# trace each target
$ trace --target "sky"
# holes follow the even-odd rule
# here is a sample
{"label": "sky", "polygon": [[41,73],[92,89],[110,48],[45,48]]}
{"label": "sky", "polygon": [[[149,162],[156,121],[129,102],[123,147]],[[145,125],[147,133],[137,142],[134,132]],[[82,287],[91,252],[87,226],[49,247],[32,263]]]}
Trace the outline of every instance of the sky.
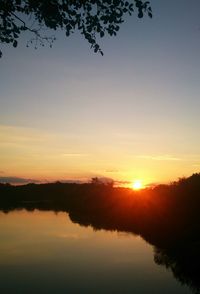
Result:
{"label": "sky", "polygon": [[27,36],[22,36],[18,48],[2,47],[3,56],[0,60],[0,178],[13,177],[45,181],[64,180],[76,180],[87,181],[94,176],[112,178],[120,183],[141,179],[145,185],[152,183],[170,182],[200,171],[200,60],[200,20],[199,16],[200,2],[196,0],[178,0],[162,1],[151,0],[153,19],[148,18],[138,19],[135,14],[127,18],[116,37],[102,37],[100,44],[105,56],[93,53],[88,44],[78,32],[67,39],[61,31],[56,33],[57,40],[52,47],[26,48]]}

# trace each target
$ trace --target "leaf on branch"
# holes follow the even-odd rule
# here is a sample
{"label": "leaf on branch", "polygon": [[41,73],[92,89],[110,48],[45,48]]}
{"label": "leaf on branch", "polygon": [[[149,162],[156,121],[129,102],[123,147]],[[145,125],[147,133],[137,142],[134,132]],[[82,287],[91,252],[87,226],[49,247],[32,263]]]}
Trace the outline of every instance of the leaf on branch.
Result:
{"label": "leaf on branch", "polygon": [[102,31],[101,30],[100,35],[101,38],[104,37],[104,32]]}
{"label": "leaf on branch", "polygon": [[15,40],[14,39],[13,46],[14,47],[16,48],[18,44],[19,43]]}
{"label": "leaf on branch", "polygon": [[[132,15],[133,11],[137,11],[138,18],[142,18],[145,14],[152,19],[152,12],[149,1],[141,0],[106,0],[102,1],[98,0],[70,1],[65,0],[61,1],[53,0],[46,1],[42,0],[32,1],[34,0],[18,0],[12,1],[4,0],[0,0],[4,5],[0,5],[0,42],[9,44],[11,43],[15,49],[18,45],[18,39],[22,32],[27,31],[32,34],[33,38],[27,42],[27,46],[33,42],[36,48],[41,45],[42,47],[46,43],[52,46],[54,38],[43,35],[44,30],[49,29],[55,30],[60,29],[64,30],[67,37],[69,37],[75,30],[79,30],[94,50],[102,55],[104,55],[96,41],[97,37],[103,38],[106,34],[115,37],[120,28],[120,25],[124,22],[124,18],[126,14]],[[2,56],[2,52],[0,50],[0,57]],[[10,3],[9,5],[5,5],[5,3]]]}

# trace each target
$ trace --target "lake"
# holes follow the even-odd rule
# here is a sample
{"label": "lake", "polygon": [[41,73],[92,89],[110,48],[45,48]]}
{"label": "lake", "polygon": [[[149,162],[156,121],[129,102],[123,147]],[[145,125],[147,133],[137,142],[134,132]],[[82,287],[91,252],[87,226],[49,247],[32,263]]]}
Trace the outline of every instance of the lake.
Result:
{"label": "lake", "polygon": [[183,285],[174,278],[172,272],[164,267],[157,265],[154,261],[154,248],[141,238],[130,233],[121,233],[116,231],[94,230],[91,226],[85,227],[72,222],[67,213],[63,212],[43,211],[35,210],[31,212],[24,210],[15,210],[8,213],[0,212],[0,293],[94,293],[133,293],[137,294],[142,293],[164,293],[169,294],[178,293],[183,294],[192,293],[188,287]]}

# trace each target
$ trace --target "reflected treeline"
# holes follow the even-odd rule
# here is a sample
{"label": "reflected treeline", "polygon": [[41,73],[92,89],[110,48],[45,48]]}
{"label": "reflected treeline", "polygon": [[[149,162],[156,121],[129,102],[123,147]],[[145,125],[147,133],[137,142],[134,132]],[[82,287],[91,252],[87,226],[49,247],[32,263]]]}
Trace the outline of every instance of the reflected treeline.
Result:
{"label": "reflected treeline", "polygon": [[154,256],[154,261],[159,265],[165,266],[166,268],[171,270],[174,276],[181,284],[186,285],[196,294],[200,293],[200,273],[199,269],[200,265],[200,251],[199,253],[200,246],[200,242],[194,243],[191,242],[185,245],[184,243],[180,246],[174,246],[174,248],[168,249],[160,249],[155,247]]}
{"label": "reflected treeline", "polygon": [[196,293],[200,292],[199,272],[200,260],[200,254],[199,250],[200,240],[200,174],[195,174],[188,178],[180,180],[169,185],[161,185],[157,186],[152,189],[145,189],[135,193],[133,190],[124,188],[115,188],[111,185],[97,182],[89,184],[66,184],[62,183],[44,184],[30,184],[22,186],[0,185],[0,209],[6,212],[16,209],[24,208],[28,210],[38,209],[43,210],[64,211],[68,213],[72,221],[85,226],[91,225],[95,229],[102,229],[124,231],[140,235],[147,241],[155,247],[155,262],[171,269],[174,275],[180,282],[188,285]]}

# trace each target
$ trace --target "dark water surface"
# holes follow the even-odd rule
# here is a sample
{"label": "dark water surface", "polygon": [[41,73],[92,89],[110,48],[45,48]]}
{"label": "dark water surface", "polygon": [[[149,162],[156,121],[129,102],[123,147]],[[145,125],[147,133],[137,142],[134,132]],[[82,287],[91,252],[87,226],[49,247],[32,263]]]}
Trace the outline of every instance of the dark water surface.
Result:
{"label": "dark water surface", "polygon": [[137,294],[142,293],[179,293],[181,294],[192,293],[187,286],[182,286],[173,276],[171,271],[162,266],[157,265],[154,261],[154,255],[153,248],[141,238],[132,234],[115,232],[100,230],[95,232],[92,227],[83,227],[78,224],[73,223],[65,212],[61,212],[57,213],[49,211],[48,212],[35,210],[32,213],[25,210],[7,212],[7,214],[0,212],[0,293],[96,293],[133,293]]}

